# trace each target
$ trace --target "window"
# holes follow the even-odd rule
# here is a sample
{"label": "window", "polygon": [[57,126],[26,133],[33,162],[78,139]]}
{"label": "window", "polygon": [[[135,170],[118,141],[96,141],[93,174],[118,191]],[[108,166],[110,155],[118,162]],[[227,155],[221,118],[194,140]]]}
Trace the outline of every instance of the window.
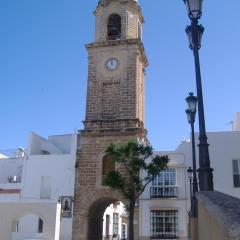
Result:
{"label": "window", "polygon": [[126,240],[127,235],[126,232],[126,224],[122,224],[122,233],[121,238],[122,240]]}
{"label": "window", "polygon": [[40,197],[42,199],[51,199],[51,177],[49,176],[42,176],[41,178],[41,182]]}
{"label": "window", "polygon": [[117,14],[113,14],[109,16],[108,23],[107,28],[108,26],[108,39],[111,40],[115,40],[120,38],[121,36],[121,17]]}
{"label": "window", "polygon": [[117,213],[113,213],[113,235],[116,236],[119,234],[119,214]]}
{"label": "window", "polygon": [[240,187],[240,160],[234,160],[232,161],[233,169],[233,183],[234,187]]}
{"label": "window", "polygon": [[152,186],[150,188],[150,194],[151,198],[177,197],[176,175],[176,169],[174,168],[170,168],[161,172],[154,178],[152,182]]}
{"label": "window", "polygon": [[43,220],[40,218],[39,217],[38,224],[38,233],[42,233],[43,231]]}
{"label": "window", "polygon": [[178,214],[177,210],[153,210],[155,211],[151,211],[151,216],[150,214],[151,219],[150,224],[151,224],[150,228],[151,232],[151,239],[174,239],[178,238],[177,230],[178,228]]}
{"label": "window", "polygon": [[115,169],[115,163],[114,163],[111,155],[106,155],[103,157],[102,164],[102,182],[104,186],[104,179],[106,176],[108,172],[116,170]]}
{"label": "window", "polygon": [[106,219],[105,232],[106,238],[109,238],[109,231],[110,219],[110,215],[106,215]]}

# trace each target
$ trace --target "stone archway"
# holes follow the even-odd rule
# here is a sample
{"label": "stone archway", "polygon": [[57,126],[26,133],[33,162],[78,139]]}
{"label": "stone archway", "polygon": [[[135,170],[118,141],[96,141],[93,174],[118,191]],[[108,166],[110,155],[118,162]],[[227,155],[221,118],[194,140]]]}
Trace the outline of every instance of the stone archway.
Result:
{"label": "stone archway", "polygon": [[75,206],[73,226],[73,239],[80,240],[102,240],[103,222],[103,216],[106,209],[109,205],[118,201],[122,201],[124,203],[122,197],[118,192],[114,191],[107,187],[103,187],[99,189],[95,189],[95,191],[91,191],[85,192],[85,197],[81,197],[76,196],[75,202]]}
{"label": "stone archway", "polygon": [[[75,181],[74,208],[73,215],[72,236],[72,240],[98,240],[102,239],[102,229],[103,213],[107,206],[116,201],[121,201],[126,205],[124,202],[123,197],[120,193],[109,188],[102,184],[102,170],[103,166],[102,164],[106,147],[113,143],[125,143],[131,140],[140,138],[138,128],[136,131],[125,133],[127,132],[114,132],[112,129],[111,133],[106,134],[102,133],[101,134],[83,131],[81,133],[81,144],[77,153],[77,159]],[[121,171],[121,166],[118,167]]]}
{"label": "stone archway", "polygon": [[98,240],[102,239],[103,223],[103,215],[106,208],[111,204],[119,200],[112,198],[102,198],[97,200],[91,205],[91,206],[89,210],[88,221],[88,234],[87,232],[88,239],[94,240]]}

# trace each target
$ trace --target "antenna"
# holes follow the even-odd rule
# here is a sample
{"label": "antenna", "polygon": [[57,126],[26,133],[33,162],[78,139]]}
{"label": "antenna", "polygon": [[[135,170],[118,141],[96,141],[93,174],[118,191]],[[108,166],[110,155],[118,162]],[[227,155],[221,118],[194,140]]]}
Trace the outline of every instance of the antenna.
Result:
{"label": "antenna", "polygon": [[233,120],[229,121],[231,122],[226,123],[226,125],[231,125],[232,132],[233,130]]}

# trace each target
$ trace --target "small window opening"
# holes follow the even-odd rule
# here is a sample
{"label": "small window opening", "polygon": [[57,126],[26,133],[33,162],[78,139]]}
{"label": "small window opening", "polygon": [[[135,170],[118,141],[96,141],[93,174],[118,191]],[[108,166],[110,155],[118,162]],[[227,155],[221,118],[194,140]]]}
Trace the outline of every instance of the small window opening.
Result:
{"label": "small window opening", "polygon": [[43,221],[40,217],[38,223],[38,233],[42,233],[43,231]]}

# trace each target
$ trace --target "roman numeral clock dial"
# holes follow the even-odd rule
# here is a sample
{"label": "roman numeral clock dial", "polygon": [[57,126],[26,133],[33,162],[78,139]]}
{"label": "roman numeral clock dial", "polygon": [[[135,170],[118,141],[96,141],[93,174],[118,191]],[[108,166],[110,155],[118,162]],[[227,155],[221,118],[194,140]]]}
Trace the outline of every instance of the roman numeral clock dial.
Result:
{"label": "roman numeral clock dial", "polygon": [[107,70],[112,71],[116,70],[118,68],[119,64],[119,63],[118,59],[114,58],[111,58],[107,60],[105,65],[106,65]]}

